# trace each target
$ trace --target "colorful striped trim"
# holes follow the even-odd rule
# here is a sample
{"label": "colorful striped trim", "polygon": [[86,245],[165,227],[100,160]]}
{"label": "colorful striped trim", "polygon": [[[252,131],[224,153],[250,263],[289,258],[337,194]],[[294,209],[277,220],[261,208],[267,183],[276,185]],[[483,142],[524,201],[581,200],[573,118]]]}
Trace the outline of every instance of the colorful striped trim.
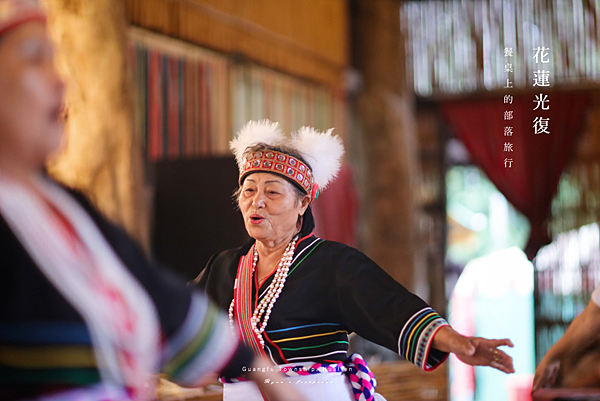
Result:
{"label": "colorful striped trim", "polygon": [[236,282],[234,289],[234,313],[240,337],[253,351],[255,355],[265,355],[263,347],[260,344],[257,336],[253,329],[251,322],[254,310],[258,301],[253,304],[252,299],[253,271],[253,266],[254,252],[257,252],[256,244],[250,248],[247,254],[241,257],[238,267]]}
{"label": "colorful striped trim", "polygon": [[292,358],[287,358],[288,361],[305,360],[313,360],[319,358],[336,354],[345,354],[348,352],[345,350],[338,350],[327,353],[318,355],[316,355],[305,356]]}
{"label": "colorful striped trim", "polygon": [[186,319],[177,332],[168,339],[163,351],[163,361],[171,361],[188,346],[198,334],[204,321],[208,310],[205,306],[208,301],[206,296],[198,293],[193,293],[190,302]]}
{"label": "colorful striped trim", "polygon": [[295,351],[307,349],[311,349],[323,347],[334,344],[341,343],[345,344],[349,344],[349,342],[347,341],[335,341],[327,343],[313,346],[308,346],[296,348],[281,348],[281,350],[291,351]]}
{"label": "colorful striped trim", "polygon": [[300,329],[304,328],[313,327],[323,326],[327,325],[340,326],[340,324],[336,323],[320,323],[316,324],[312,324],[308,325],[298,326],[282,329],[266,331],[268,333],[274,333],[288,331],[296,329]]}
{"label": "colorful striped trim", "polygon": [[169,343],[165,351],[165,359],[169,361],[163,370],[170,377],[179,383],[192,385],[198,382],[205,374],[213,372],[218,373],[230,360],[237,348],[238,342],[230,333],[228,320],[225,315],[219,312],[217,306],[209,302],[205,296],[196,293],[192,295],[192,300],[185,323],[180,330]]}
{"label": "colorful striped trim", "polygon": [[441,361],[434,364],[428,363],[428,359],[432,341],[435,334],[441,327],[449,325],[446,321],[430,307],[427,307],[414,314],[407,322],[401,331],[398,342],[399,346],[399,354],[420,368],[426,370],[431,370],[441,363]]}
{"label": "colorful striped trim", "polygon": [[204,347],[198,354],[186,364],[185,370],[181,371],[177,378],[179,382],[194,387],[202,380],[207,373],[220,373],[230,361],[238,348],[239,340],[233,337],[231,333],[227,317],[223,314],[219,313]]}
{"label": "colorful striped trim", "polygon": [[[315,238],[312,243],[311,243],[295,254],[287,276],[288,278],[296,268],[315,250],[317,246],[325,241],[319,238]],[[301,241],[313,235],[309,233],[309,235],[303,238],[298,241],[296,249],[299,249]],[[259,296],[259,300],[263,298],[268,291],[268,287],[263,290],[263,292]],[[307,251],[306,255],[302,256]]]}
{"label": "colorful striped trim", "polygon": [[[317,248],[318,244],[319,245],[325,241],[319,238],[316,238],[315,240],[300,252],[297,254],[292,263],[292,267],[290,271],[288,273],[288,278],[296,268]],[[308,253],[302,257],[300,261],[296,263],[297,259],[306,251],[308,251]]]}
{"label": "colorful striped trim", "polygon": [[211,304],[208,307],[199,331],[189,344],[165,366],[164,371],[167,374],[171,377],[178,377],[188,363],[201,352],[205,346],[215,323],[217,316],[217,307]]}
{"label": "colorful striped trim", "polygon": [[326,333],[321,333],[317,334],[298,337],[280,339],[271,341],[274,343],[277,343],[291,341],[305,339],[309,338],[320,337],[328,335],[331,335],[343,332],[348,333],[346,330],[338,330],[338,331]]}

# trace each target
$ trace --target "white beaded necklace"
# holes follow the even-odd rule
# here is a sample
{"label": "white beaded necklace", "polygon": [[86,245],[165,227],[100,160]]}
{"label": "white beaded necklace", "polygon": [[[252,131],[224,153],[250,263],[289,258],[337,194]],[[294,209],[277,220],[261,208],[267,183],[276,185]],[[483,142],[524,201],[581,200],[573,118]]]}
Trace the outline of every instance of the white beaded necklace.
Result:
{"label": "white beaded necklace", "polygon": [[[299,237],[297,233],[287,246],[282,257],[279,262],[275,275],[267,290],[266,294],[261,300],[254,311],[251,320],[252,329],[256,333],[262,348],[265,344],[262,334],[267,325],[273,307],[280,294],[283,289],[293,258],[296,243]],[[236,333],[234,321],[234,317],[235,295],[229,306],[229,317],[230,327],[233,333]],[[252,275],[254,275],[258,261],[258,252],[255,243],[253,252],[254,254]],[[264,315],[264,319],[261,323],[261,321]]]}

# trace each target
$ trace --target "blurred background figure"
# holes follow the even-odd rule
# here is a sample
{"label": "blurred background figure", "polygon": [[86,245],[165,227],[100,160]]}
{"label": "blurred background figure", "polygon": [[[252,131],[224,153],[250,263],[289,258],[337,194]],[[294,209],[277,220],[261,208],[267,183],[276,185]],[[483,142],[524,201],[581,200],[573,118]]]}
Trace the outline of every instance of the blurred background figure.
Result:
{"label": "blurred background figure", "polygon": [[231,334],[227,317],[208,301],[206,295],[192,291],[182,282],[149,263],[139,247],[121,230],[102,217],[81,194],[58,184],[45,175],[44,166],[50,154],[57,151],[61,141],[64,85],[54,66],[54,51],[46,30],[46,16],[42,9],[25,0],[0,0],[0,264],[4,276],[0,290],[0,398],[4,400],[36,399],[59,400],[155,400],[156,373],[163,371],[174,380],[189,386],[200,385],[210,373],[236,377],[243,373],[258,382],[261,389],[272,399],[302,399],[292,387],[266,385],[265,380],[277,380],[278,375],[269,371],[246,373],[251,368],[265,369],[269,364],[260,361]]}
{"label": "blurred background figure", "polygon": [[592,299],[582,313],[574,319],[564,334],[548,351],[543,357],[536,369],[533,387],[533,391],[555,384],[564,387],[598,387],[600,383],[600,353],[598,347],[598,333],[600,329],[600,286],[592,294]]}

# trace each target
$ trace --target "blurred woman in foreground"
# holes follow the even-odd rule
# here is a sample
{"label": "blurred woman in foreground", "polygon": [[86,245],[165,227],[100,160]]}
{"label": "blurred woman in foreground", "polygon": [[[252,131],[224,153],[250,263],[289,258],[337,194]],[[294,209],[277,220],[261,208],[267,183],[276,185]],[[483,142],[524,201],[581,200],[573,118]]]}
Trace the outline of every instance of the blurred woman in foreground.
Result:
{"label": "blurred woman in foreground", "polygon": [[[44,176],[43,167],[49,155],[59,148],[63,128],[61,118],[64,86],[53,65],[53,48],[46,31],[45,14],[40,8],[22,0],[0,0],[0,264],[4,278],[0,283],[0,399],[91,400],[154,400],[154,374],[163,371],[173,380],[186,385],[199,385],[210,372],[236,377],[250,368],[266,366],[230,334],[228,320],[202,293],[192,291],[175,278],[149,264],[138,247],[123,231],[107,222],[80,194],[63,187]],[[265,380],[278,380],[274,373],[253,372],[249,375],[272,400],[297,399],[293,388],[265,387]]]}

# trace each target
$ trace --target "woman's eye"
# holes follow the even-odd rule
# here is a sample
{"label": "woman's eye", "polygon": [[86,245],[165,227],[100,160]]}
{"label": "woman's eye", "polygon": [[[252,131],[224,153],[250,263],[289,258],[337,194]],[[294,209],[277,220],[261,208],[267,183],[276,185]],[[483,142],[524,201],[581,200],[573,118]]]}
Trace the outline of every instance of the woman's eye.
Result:
{"label": "woman's eye", "polygon": [[278,195],[278,192],[274,191],[269,191],[267,192],[271,195]]}

